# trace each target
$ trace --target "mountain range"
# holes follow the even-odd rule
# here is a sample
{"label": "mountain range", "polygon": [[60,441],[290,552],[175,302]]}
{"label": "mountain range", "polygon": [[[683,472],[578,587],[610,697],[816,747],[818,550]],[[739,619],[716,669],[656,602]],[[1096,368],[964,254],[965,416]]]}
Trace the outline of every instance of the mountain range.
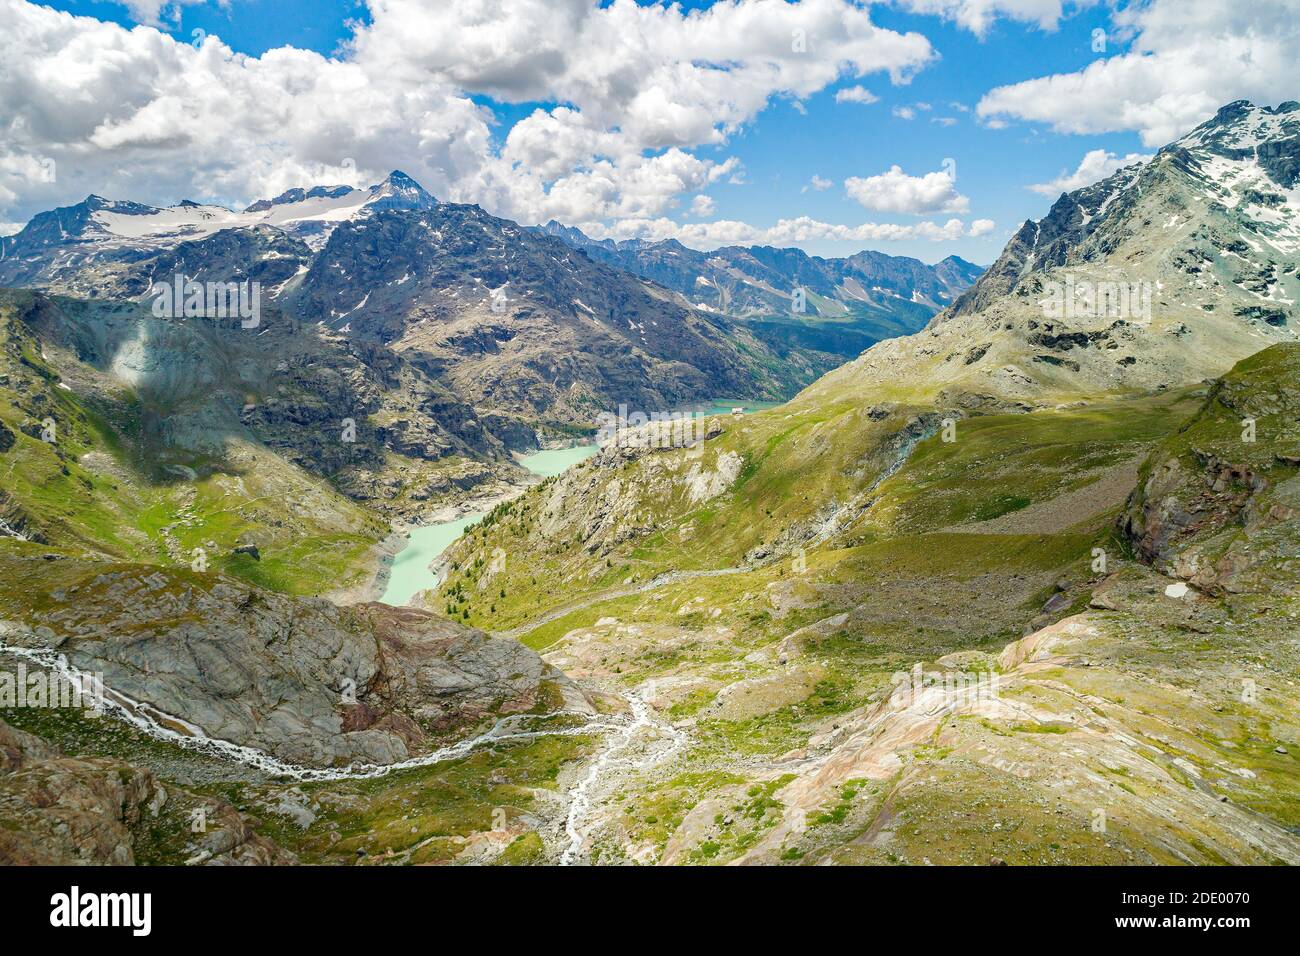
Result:
{"label": "mountain range", "polygon": [[931,266],[916,259],[866,251],[839,260],[813,256],[793,248],[724,246],[707,253],[692,249],[675,240],[592,240],[579,230],[551,220],[536,230],[559,238],[593,258],[651,280],[674,291],[698,309],[747,321],[757,334],[776,342],[796,342],[850,357],[882,339],[916,331],[935,313],[947,307],[976,281],[983,269],[954,255]]}
{"label": "mountain range", "polygon": [[[238,211],[187,201],[164,208],[91,196],[79,204],[39,214],[17,235],[0,240],[0,286],[35,288],[68,313],[91,316],[111,302],[115,323],[136,324],[118,336],[148,341],[152,368],[191,361],[212,365],[229,361],[215,353],[240,352],[239,372],[215,387],[221,399],[202,408],[215,435],[232,433],[268,443],[295,461],[313,461],[339,488],[392,514],[413,514],[433,500],[452,500],[522,476],[509,454],[590,431],[600,413],[621,406],[662,412],[718,397],[780,399],[884,336],[914,329],[978,270],[950,259],[935,268],[870,252],[844,261],[813,260],[796,250],[728,249],[720,252],[756,274],[762,257],[774,265],[744,285],[753,308],[731,316],[617,264],[570,240],[491,216],[476,206],[441,202],[397,170],[368,190],[335,185],[293,189]],[[252,347],[219,337],[195,352],[196,334],[163,327],[147,310],[156,283],[173,284],[177,275],[199,283],[259,284],[266,324],[244,336]],[[295,359],[264,348],[266,335],[332,356],[339,384],[325,391],[305,387]],[[869,263],[885,263],[886,300],[900,304],[888,319],[864,296],[853,318],[821,294],[859,288]],[[776,309],[792,282],[808,283],[810,318],[834,317],[826,323],[754,313],[764,302]],[[327,434],[345,417],[364,422],[359,440],[344,456]],[[725,282],[713,258],[678,247],[714,282]],[[140,392],[163,411],[180,396]],[[212,452],[182,444],[174,453]]]}

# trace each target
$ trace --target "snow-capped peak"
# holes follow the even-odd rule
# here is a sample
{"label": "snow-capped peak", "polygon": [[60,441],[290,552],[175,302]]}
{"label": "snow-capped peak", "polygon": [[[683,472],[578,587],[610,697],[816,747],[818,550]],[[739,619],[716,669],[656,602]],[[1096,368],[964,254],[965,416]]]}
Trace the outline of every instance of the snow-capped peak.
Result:
{"label": "snow-capped peak", "polygon": [[1213,117],[1175,142],[1172,146],[1190,149],[1207,149],[1215,153],[1253,152],[1261,143],[1296,137],[1300,132],[1300,102],[1287,101],[1276,107],[1258,106],[1246,100],[1238,100],[1223,106]]}
{"label": "snow-capped peak", "polygon": [[437,205],[437,200],[408,175],[396,170],[381,182],[366,189],[342,185],[291,188],[272,199],[259,200],[241,211],[186,200],[164,208],[92,195],[79,204],[40,214],[14,239],[36,240],[41,246],[71,240],[163,243],[204,238],[224,229],[269,226],[306,238],[309,244],[321,243],[337,223],[389,209],[430,209]]}
{"label": "snow-capped peak", "polygon": [[371,210],[378,211],[384,209],[429,209],[437,205],[437,200],[416,181],[401,171],[393,170],[385,180],[369,189],[370,197],[367,201],[367,205]]}

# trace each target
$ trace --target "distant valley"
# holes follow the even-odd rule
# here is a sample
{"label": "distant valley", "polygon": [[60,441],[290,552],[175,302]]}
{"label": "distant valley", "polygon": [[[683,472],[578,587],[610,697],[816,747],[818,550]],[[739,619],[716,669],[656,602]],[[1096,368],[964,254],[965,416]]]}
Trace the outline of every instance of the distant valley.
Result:
{"label": "distant valley", "polygon": [[755,334],[779,349],[797,345],[835,355],[854,356],[880,339],[916,332],[931,316],[950,305],[975,282],[983,269],[952,255],[931,266],[914,259],[867,251],[841,260],[810,256],[798,249],[727,246],[708,252],[695,251],[674,240],[651,242],[643,240],[592,240],[579,230],[551,221],[536,231],[558,237],[598,261],[614,265],[671,289],[699,309],[745,321]]}

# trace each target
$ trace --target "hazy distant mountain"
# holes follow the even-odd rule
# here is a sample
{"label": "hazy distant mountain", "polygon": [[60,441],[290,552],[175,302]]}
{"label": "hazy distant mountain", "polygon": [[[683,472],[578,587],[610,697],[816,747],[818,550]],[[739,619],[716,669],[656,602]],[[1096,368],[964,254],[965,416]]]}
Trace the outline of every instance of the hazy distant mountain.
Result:
{"label": "hazy distant mountain", "polygon": [[[741,319],[836,323],[858,331],[873,341],[918,330],[935,312],[947,307],[978,278],[982,268],[953,255],[932,266],[913,258],[866,251],[844,258],[822,258],[791,248],[726,246],[707,253],[691,249],[674,240],[653,242],[637,239],[619,241],[593,240],[579,230],[551,221],[537,230],[557,236],[592,257],[650,279],[674,291],[699,308]],[[804,292],[804,312],[795,311],[797,289]]]}

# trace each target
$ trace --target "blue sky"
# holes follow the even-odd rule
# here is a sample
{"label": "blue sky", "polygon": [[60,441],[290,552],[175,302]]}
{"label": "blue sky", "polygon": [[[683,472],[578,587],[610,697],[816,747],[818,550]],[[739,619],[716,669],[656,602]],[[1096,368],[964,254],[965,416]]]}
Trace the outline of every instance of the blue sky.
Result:
{"label": "blue sky", "polygon": [[[352,34],[347,21],[368,19],[367,7],[353,0],[232,0],[228,4],[203,3],[178,7],[179,19],[174,19],[172,10],[161,10],[157,22],[166,32],[189,40],[196,28],[218,36],[236,51],[256,56],[276,47],[293,46],[330,55],[339,51],[340,47]],[[56,9],[117,23],[128,28],[138,23],[128,4],[107,0],[59,0],[46,4]]]}
{"label": "blue sky", "polygon": [[[683,241],[730,234],[710,222],[744,224],[760,243],[778,221],[807,217],[819,224],[800,245],[814,254],[844,255],[865,247],[934,261],[952,253],[987,265],[1025,219],[1043,216],[1054,197],[1045,185],[1075,172],[1090,152],[1101,175],[1129,154],[1147,154],[1244,91],[1231,75],[1210,70],[1178,94],[1186,108],[1142,113],[1128,96],[1108,113],[1104,95],[1117,96],[1112,82],[1087,109],[1045,103],[1036,88],[1018,87],[1060,74],[1090,82],[1089,66],[1151,68],[1141,83],[1173,82],[1152,56],[1195,56],[1166,20],[1171,4],[1067,4],[1053,17],[1056,0],[914,0],[871,5],[869,22],[896,35],[920,34],[933,53],[903,84],[882,68],[856,78],[850,65],[824,84],[798,74],[794,93],[775,80],[759,107],[736,107],[742,117],[715,136],[697,135],[679,144],[681,162],[635,170],[637,162],[665,154],[662,133],[628,134],[616,101],[595,94],[570,100],[548,91],[584,88],[575,80],[512,83],[508,69],[478,69],[484,54],[471,48],[460,63],[452,52],[428,52],[449,39],[430,34],[422,50],[404,45],[402,33],[419,34],[419,20],[398,24],[394,8],[377,15],[353,0],[233,0],[159,7],[157,1],[55,0],[54,8],[131,28],[148,21],[184,44],[200,29],[237,53],[257,58],[287,46],[342,61],[381,55],[393,62],[386,101],[423,96],[419,123],[435,126],[449,108],[431,103],[425,80],[450,88],[457,127],[443,136],[428,129],[410,142],[389,133],[390,162],[382,130],[369,130],[355,152],[365,172],[402,166],[443,197],[480,202],[492,212],[524,220],[553,216],[609,235],[666,235],[681,227]],[[153,175],[157,165],[134,141],[120,146],[115,171],[135,192],[129,197],[162,204],[189,197],[244,202],[313,168],[306,155],[352,155],[344,128],[324,147],[307,131],[250,169],[186,177]],[[621,159],[602,171],[599,152],[574,160],[573,201],[560,202],[551,176],[519,178],[572,125],[595,138],[588,115],[616,133]],[[942,169],[954,174],[951,205],[940,208],[903,196]],[[596,50],[562,51],[573,62],[565,69],[574,76],[615,75]],[[825,224],[851,227],[872,223],[871,235],[898,226],[900,238],[835,238]],[[562,107],[559,126],[543,126],[527,150],[505,144]],[[1245,93],[1283,94],[1295,80],[1266,76]],[[908,233],[920,223],[949,224],[949,235],[939,241]],[[837,101],[836,92],[861,86],[878,100],[867,103]],[[0,222],[30,213],[21,201],[0,206]],[[358,54],[347,46],[357,28],[367,33],[368,51]],[[979,116],[976,105],[992,95],[1005,109]],[[465,144],[482,134],[479,159],[466,158]],[[290,169],[276,170],[273,156],[294,153]],[[1093,50],[1095,29],[1107,31],[1104,50]],[[1049,13],[1017,20],[1016,6]],[[482,124],[474,127],[463,112],[475,105]],[[850,195],[854,179],[872,202]],[[358,102],[358,129],[372,107]],[[708,2],[689,2],[684,10],[707,10]],[[491,49],[507,60],[521,51]],[[717,94],[730,103],[749,94]],[[876,181],[896,165],[898,177]],[[1259,33],[1260,23],[1246,23],[1241,29]],[[530,0],[517,1],[523,21]]]}

